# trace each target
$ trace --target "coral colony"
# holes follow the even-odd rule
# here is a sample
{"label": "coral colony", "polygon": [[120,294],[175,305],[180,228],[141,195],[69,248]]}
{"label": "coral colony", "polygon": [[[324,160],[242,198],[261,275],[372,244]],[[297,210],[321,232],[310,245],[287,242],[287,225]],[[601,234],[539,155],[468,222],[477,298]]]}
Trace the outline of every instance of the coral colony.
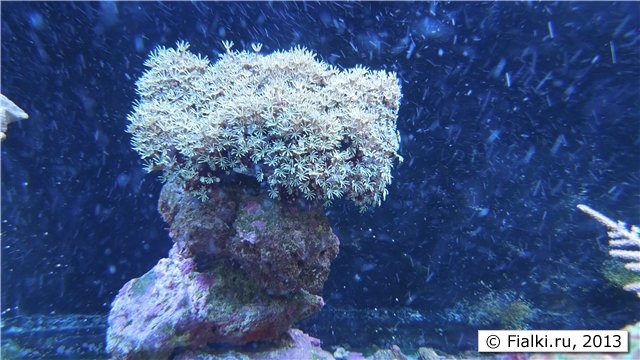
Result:
{"label": "coral colony", "polygon": [[339,243],[321,207],[338,198],[348,198],[363,210],[380,204],[386,197],[393,164],[401,160],[396,122],[401,95],[396,74],[359,67],[342,71],[315,58],[314,54],[301,48],[260,55],[260,45],[253,45],[253,52],[231,50],[233,43],[223,42],[226,51],[215,64],[188,51],[189,44],[179,41],[175,49],[157,48],[145,63],[149,68],[137,82],[138,99],[128,119],[133,146],[146,163],[147,171],[162,170],[164,185],[157,208],[170,227],[170,235],[174,243],[169,255],[144,275],[125,284],[111,306],[106,350],[115,358],[190,358],[214,345],[242,345],[253,341],[272,340],[279,344],[270,356],[283,358],[328,357],[316,340],[291,327],[293,323],[320,310],[324,303],[319,294],[328,275],[331,262],[337,255]]}
{"label": "coral colony", "polygon": [[327,203],[336,198],[347,197],[360,206],[377,205],[385,198],[394,160],[398,159],[399,136],[395,125],[401,94],[396,74],[356,67],[342,72],[328,64],[315,60],[313,53],[301,48],[264,56],[256,53],[230,51],[232,43],[224,43],[228,51],[212,66],[207,59],[188,52],[188,43],[178,43],[176,49],[157,48],[144,64],[150,68],[137,83],[140,99],[129,118],[130,124],[127,130],[133,137],[133,147],[147,163],[148,170],[163,169],[166,181],[176,183],[204,201],[209,197],[211,187],[229,172],[252,176],[267,187],[269,196],[274,199],[302,197],[309,200],[319,199]]}

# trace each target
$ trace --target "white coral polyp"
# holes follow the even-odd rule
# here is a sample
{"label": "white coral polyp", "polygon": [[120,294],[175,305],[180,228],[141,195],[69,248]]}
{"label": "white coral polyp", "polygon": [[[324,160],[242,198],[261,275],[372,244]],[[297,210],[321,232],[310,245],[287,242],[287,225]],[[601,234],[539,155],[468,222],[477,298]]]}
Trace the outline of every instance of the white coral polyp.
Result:
{"label": "white coral polyp", "polygon": [[233,171],[254,176],[267,185],[271,197],[303,197],[309,200],[320,199],[327,205],[332,199],[347,197],[363,208],[379,204],[386,197],[393,164],[402,159],[398,154],[400,136],[396,129],[396,122],[401,95],[399,82],[394,72],[374,71],[359,67],[342,71],[315,58],[315,54],[301,47],[265,55],[255,52],[237,52],[229,50],[212,65],[207,58],[188,52],[188,43],[178,42],[176,49],[156,48],[144,64],[150,68],[136,83],[140,98],[128,118],[130,122],[127,131],[133,135],[132,145],[146,163],[148,170],[163,169],[165,179],[175,180],[200,198],[206,199],[209,186],[218,182],[220,176]]}

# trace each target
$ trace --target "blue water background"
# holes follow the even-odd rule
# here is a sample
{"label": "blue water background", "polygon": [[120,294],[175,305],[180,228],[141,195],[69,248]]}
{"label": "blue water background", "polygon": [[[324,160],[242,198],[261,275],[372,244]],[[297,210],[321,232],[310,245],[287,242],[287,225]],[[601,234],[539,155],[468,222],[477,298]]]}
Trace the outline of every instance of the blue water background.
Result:
{"label": "blue water background", "polygon": [[[608,258],[605,229],[575,209],[577,203],[586,203],[616,219],[640,223],[640,3],[270,3],[2,2],[1,91],[30,114],[30,119],[10,125],[2,149],[2,316],[57,313],[106,314],[117,291],[128,280],[144,273],[169,251],[171,242],[156,207],[160,185],[156,174],[145,174],[124,130],[135,92],[133,83],[142,74],[145,56],[158,45],[171,46],[179,39],[191,42],[191,50],[215,59],[222,50],[221,40],[232,40],[238,49],[250,49],[250,43],[262,43],[264,53],[300,45],[315,51],[321,59],[342,68],[360,65],[397,72],[404,92],[398,121],[404,162],[395,168],[389,196],[379,209],[361,215],[350,203],[338,202],[327,210],[342,246],[322,295],[330,309],[411,309],[429,315],[429,332],[445,332],[458,324],[450,309],[492,293],[526,300],[537,311],[529,323],[530,328],[618,328],[640,319],[640,302],[634,295],[609,285],[600,271]],[[356,322],[319,328],[311,318],[304,327],[328,343],[349,342],[334,335],[346,326],[375,344],[377,334],[393,335],[394,328],[368,329]],[[471,337],[452,346],[473,347]],[[424,334],[416,334],[415,344],[425,343]]]}

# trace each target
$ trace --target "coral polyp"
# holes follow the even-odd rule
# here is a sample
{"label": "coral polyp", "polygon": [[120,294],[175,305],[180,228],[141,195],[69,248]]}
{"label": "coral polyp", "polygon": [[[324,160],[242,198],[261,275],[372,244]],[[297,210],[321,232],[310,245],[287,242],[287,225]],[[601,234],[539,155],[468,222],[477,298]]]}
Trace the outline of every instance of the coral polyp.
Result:
{"label": "coral polyp", "polygon": [[149,68],[137,82],[137,91],[140,97],[128,119],[130,123],[126,130],[133,135],[132,145],[145,162],[148,171],[163,169],[165,180],[174,181],[203,200],[207,199],[212,188],[224,177],[233,172],[252,176],[265,185],[271,198],[302,198],[330,203],[334,199],[346,197],[362,208],[379,204],[385,199],[394,163],[402,158],[398,153],[400,136],[395,126],[401,95],[399,82],[395,74],[384,71],[372,71],[360,66],[342,71],[315,58],[315,54],[301,47],[265,55],[258,53],[260,46],[254,46],[253,52],[231,50],[232,42],[225,43],[226,52],[213,64],[205,57],[191,53],[187,43],[178,42],[176,49],[158,47],[144,64]]}

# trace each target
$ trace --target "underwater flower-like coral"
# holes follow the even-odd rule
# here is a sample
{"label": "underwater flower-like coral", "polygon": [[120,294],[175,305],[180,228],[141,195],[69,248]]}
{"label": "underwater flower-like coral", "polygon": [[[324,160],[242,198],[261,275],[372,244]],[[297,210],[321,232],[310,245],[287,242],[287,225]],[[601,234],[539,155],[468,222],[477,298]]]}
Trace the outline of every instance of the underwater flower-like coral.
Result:
{"label": "underwater flower-like coral", "polygon": [[151,53],[145,64],[149,68],[137,82],[137,91],[140,97],[128,118],[133,147],[147,164],[147,171],[161,169],[165,180],[174,181],[204,201],[208,198],[211,188],[232,172],[252,176],[265,185],[271,198],[319,200],[326,204],[336,198],[347,197],[363,208],[381,203],[387,195],[387,186],[391,181],[391,170],[396,160],[402,159],[398,154],[400,136],[396,129],[396,120],[401,96],[399,82],[394,73],[357,67],[342,71],[315,58],[315,54],[301,47],[265,55],[259,54],[260,46],[253,46],[253,52],[231,50],[232,42],[224,42],[226,52],[212,65],[207,58],[188,52],[188,43],[178,42],[175,49],[159,47]]}

